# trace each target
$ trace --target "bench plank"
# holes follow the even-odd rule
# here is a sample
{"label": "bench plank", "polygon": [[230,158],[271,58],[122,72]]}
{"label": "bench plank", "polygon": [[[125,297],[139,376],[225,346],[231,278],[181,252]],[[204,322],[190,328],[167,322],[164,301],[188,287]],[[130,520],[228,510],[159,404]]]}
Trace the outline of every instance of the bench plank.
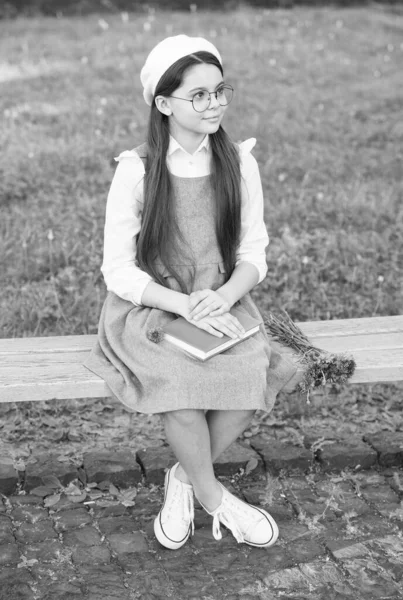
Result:
{"label": "bench plank", "polygon": [[[83,335],[79,336],[60,336],[40,338],[21,338],[0,340],[0,402],[16,402],[57,399],[109,397],[110,392],[106,384],[99,378],[86,369],[82,364],[96,339],[96,335]],[[349,382],[356,383],[396,382],[403,380],[403,316],[398,317],[377,317],[366,319],[355,319],[298,323],[298,325],[315,345],[331,352],[343,352],[354,355],[357,365],[356,372]],[[283,348],[286,353],[290,352]]]}

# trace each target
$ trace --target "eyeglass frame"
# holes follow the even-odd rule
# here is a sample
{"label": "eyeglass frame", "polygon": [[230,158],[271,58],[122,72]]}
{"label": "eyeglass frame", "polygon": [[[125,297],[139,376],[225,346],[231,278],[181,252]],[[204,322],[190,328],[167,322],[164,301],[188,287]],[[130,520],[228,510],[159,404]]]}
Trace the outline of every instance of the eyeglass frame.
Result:
{"label": "eyeglass frame", "polygon": [[201,111],[197,111],[195,108],[193,103],[194,99],[198,92],[195,93],[191,100],[184,98],[173,96],[168,96],[172,98],[184,100],[192,103],[193,108],[197,113],[201,113],[208,109],[211,103],[211,95],[215,95],[217,101],[219,102],[218,98],[217,97],[219,90],[224,88],[228,88],[232,90],[232,95],[231,99],[229,103],[222,105],[220,102],[220,106],[228,106],[232,100],[233,98],[234,88],[229,84],[225,84],[221,86],[216,90],[212,92],[208,92],[207,90],[202,90],[207,92],[209,95],[209,100],[207,105],[205,109]]}

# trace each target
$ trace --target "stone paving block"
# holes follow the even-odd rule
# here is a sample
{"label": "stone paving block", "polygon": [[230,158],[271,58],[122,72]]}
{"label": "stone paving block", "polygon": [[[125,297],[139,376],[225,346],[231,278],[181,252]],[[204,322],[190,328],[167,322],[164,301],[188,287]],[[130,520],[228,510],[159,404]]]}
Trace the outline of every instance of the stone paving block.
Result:
{"label": "stone paving block", "polygon": [[292,558],[296,563],[308,562],[312,560],[325,554],[325,549],[319,544],[313,540],[299,539],[301,540],[296,540],[289,544],[288,544],[287,548],[288,552]]}
{"label": "stone paving block", "polygon": [[113,586],[105,588],[103,585],[94,584],[89,587],[89,593],[87,597],[86,595],[86,600],[100,600],[101,596],[103,600],[131,600],[130,596],[130,592],[124,588],[120,588],[116,590]]}
{"label": "stone paving block", "polygon": [[[183,596],[187,598],[198,591],[200,598],[210,595],[210,590],[215,593],[217,590],[217,585],[210,574],[208,574],[202,562],[202,557],[198,555],[189,554],[179,557],[177,553],[172,553],[162,552],[160,556],[159,564],[166,572],[174,590],[176,590]],[[188,577],[191,572],[192,576]]]}
{"label": "stone paving block", "polygon": [[8,516],[4,515],[0,515],[0,545],[5,544],[14,543],[15,539],[13,533],[13,525],[11,520]]}
{"label": "stone paving block", "polygon": [[53,527],[53,523],[49,520],[43,520],[33,524],[29,523],[22,523],[15,531],[15,536],[18,541],[27,544],[48,540],[54,539],[58,537],[56,532]]}
{"label": "stone paving block", "polygon": [[322,467],[326,471],[339,471],[347,468],[358,469],[368,469],[374,466],[377,461],[377,453],[372,449],[370,445],[366,444],[362,441],[356,439],[352,444],[345,440],[341,440],[331,444],[325,445],[317,451],[317,457]]}
{"label": "stone paving block", "polygon": [[87,564],[94,565],[109,564],[111,561],[111,556],[110,552],[108,548],[103,546],[92,546],[90,547],[78,547],[72,550],[72,555],[71,557],[74,564],[80,565]]}
{"label": "stone paving block", "polygon": [[40,600],[73,600],[78,599],[83,597],[83,591],[81,586],[79,582],[74,583],[68,582],[63,582],[59,583],[52,583],[45,587],[41,589],[42,595]]}
{"label": "stone paving block", "polygon": [[39,521],[48,519],[49,517],[47,510],[41,507],[33,505],[27,505],[13,508],[12,513],[12,517],[14,521],[25,522],[33,524],[39,522]]}
{"label": "stone paving block", "polygon": [[68,555],[68,550],[57,540],[47,540],[47,541],[26,545],[20,545],[20,550],[27,560],[35,559],[41,562],[51,562],[59,559],[64,556]]}
{"label": "stone paving block", "polygon": [[7,583],[0,589],[0,600],[32,600],[33,596],[33,591],[27,583],[16,582],[11,584]]}
{"label": "stone paving block", "polygon": [[2,566],[0,570],[0,591],[3,585],[7,583],[12,584],[17,582],[20,583],[29,583],[33,582],[32,575],[26,567],[21,567],[17,569],[13,566]]}
{"label": "stone paving block", "polygon": [[283,540],[286,542],[291,542],[301,538],[306,539],[310,539],[311,533],[306,525],[302,524],[294,519],[293,521],[283,521],[277,522],[279,529],[279,539]]}
{"label": "stone paving block", "polygon": [[90,505],[95,519],[99,519],[107,517],[117,517],[132,514],[132,507],[126,507],[122,504],[118,501],[108,506],[100,506],[96,504]]}
{"label": "stone paving block", "polygon": [[78,472],[76,467],[66,462],[61,462],[57,460],[49,453],[45,453],[41,454],[36,454],[34,459],[29,459],[26,463],[24,489],[26,491],[30,491],[35,488],[44,484],[44,480],[51,475],[57,477],[63,486],[66,486],[78,477]]}
{"label": "stone paving block", "polygon": [[375,504],[380,505],[390,503],[399,504],[399,496],[387,485],[369,485],[362,489],[362,495],[366,500]]}
{"label": "stone paving block", "polygon": [[[71,500],[71,496],[64,493],[62,493],[60,500],[49,509],[54,513],[56,513],[68,510],[74,510],[83,508],[83,504],[81,503],[74,502]],[[94,505],[86,505],[91,507]]]}
{"label": "stone paving block", "polygon": [[362,594],[369,598],[380,599],[394,599],[399,598],[399,588],[388,573],[384,572],[371,558],[366,557],[364,558],[356,558],[342,561],[344,569],[348,571],[350,575],[350,583],[352,587],[356,589]]}
{"label": "stone paving block", "polygon": [[260,506],[271,514],[275,520],[283,520],[292,518],[294,515],[294,511],[291,505],[287,502],[281,486],[278,482],[277,478],[270,478],[267,482],[263,478],[245,485],[241,485],[241,491],[243,496],[248,503],[256,506]]}
{"label": "stone paving block", "polygon": [[59,513],[55,513],[53,516],[55,523],[55,527],[58,532],[62,532],[71,530],[87,524],[91,523],[91,516],[86,508],[81,507],[80,509],[67,510]]}
{"label": "stone paving block", "polygon": [[[215,555],[217,567],[214,567],[211,561],[207,562],[205,554],[201,555],[201,560],[206,567],[216,584],[220,586],[228,594],[237,594],[244,591],[256,589],[261,582],[261,577],[259,577],[257,568],[252,568],[247,554],[242,552],[242,547],[238,547],[236,552],[237,556],[227,564],[225,569],[217,568],[221,561],[221,555]],[[270,571],[267,568],[265,575]]]}
{"label": "stone paving block", "polygon": [[403,591],[403,541],[396,536],[387,536],[386,538],[376,539],[368,541],[365,543],[371,556],[382,569],[389,574],[394,581],[400,584]]}
{"label": "stone paving block", "polygon": [[16,564],[20,562],[20,555],[18,549],[18,547],[16,543],[12,544],[4,544],[0,545],[0,567],[12,564]]}
{"label": "stone paving block", "polygon": [[[137,572],[124,575],[124,580],[131,594],[138,594],[139,600],[145,599],[154,600],[154,598],[168,598],[168,593],[172,592],[171,585],[167,576],[162,569],[155,565],[153,572],[142,572],[141,568],[134,570]],[[175,598],[175,596],[170,597]]]}
{"label": "stone paving block", "polygon": [[366,434],[363,439],[370,444],[377,452],[379,456],[378,460],[380,465],[384,467],[403,466],[403,432],[398,432],[383,431],[373,434]]}
{"label": "stone paving block", "polygon": [[131,517],[127,516],[123,516],[121,517],[110,517],[100,518],[98,521],[98,525],[101,532],[105,535],[134,532],[136,529],[136,525],[134,521]]}
{"label": "stone paving block", "polygon": [[274,590],[278,593],[284,591],[292,591],[309,590],[309,584],[307,579],[298,567],[294,567],[271,573],[262,580],[269,589]]}
{"label": "stone paving block", "polygon": [[86,547],[97,546],[101,544],[101,537],[98,531],[93,527],[87,525],[78,529],[74,529],[63,533],[63,543],[70,547],[76,548],[77,547]]}
{"label": "stone paving block", "polygon": [[397,519],[401,522],[403,522],[403,507],[402,503],[390,503],[383,505],[377,505],[377,509],[383,517],[390,519]]}
{"label": "stone paving block", "polygon": [[140,466],[136,461],[136,456],[129,447],[123,451],[116,452],[110,451],[101,451],[85,453],[83,458],[84,468],[87,475],[88,482],[97,482],[108,481],[120,487],[125,488],[133,486],[140,482],[142,478],[142,474]]}
{"label": "stone paving block", "polygon": [[328,519],[334,518],[334,514],[330,508],[328,507],[326,502],[319,498],[308,488],[304,490],[292,490],[291,494],[288,489],[286,490],[287,498],[294,508],[294,509],[300,517],[322,517]]}
{"label": "stone paving block", "polygon": [[[124,573],[129,575],[137,572],[142,573],[149,573],[151,574],[159,569],[159,558],[157,559],[155,553],[150,553],[127,554],[118,555],[116,558],[116,562],[120,567]],[[189,552],[189,547],[187,543],[181,550]]]}
{"label": "stone paving block", "polygon": [[113,552],[119,555],[124,554],[140,552],[148,552],[148,545],[145,537],[140,531],[130,533],[122,533],[108,534],[107,537],[108,541]]}
{"label": "stone paving block", "polygon": [[137,460],[139,461],[145,474],[146,482],[149,484],[163,485],[166,471],[176,463],[177,461],[173,452],[169,446],[157,446],[155,447],[150,447],[139,450],[136,453]]}
{"label": "stone paving block", "polygon": [[264,472],[264,466],[261,457],[250,447],[236,441],[214,462],[214,469],[216,476],[231,476],[237,473],[241,469],[245,469],[249,461],[253,459],[257,461],[257,466],[251,471],[251,475],[256,476]]}
{"label": "stone paving block", "polygon": [[23,494],[19,495],[10,496],[8,499],[12,506],[19,506],[24,507],[27,505],[35,505],[39,507],[43,505],[43,498],[36,495],[30,494]]}
{"label": "stone paving block", "polygon": [[374,513],[369,513],[364,515],[360,515],[351,520],[354,527],[362,538],[371,537],[382,537],[392,533],[394,526],[390,521]]}
{"label": "stone paving block", "polygon": [[288,473],[302,471],[306,471],[311,467],[313,460],[312,453],[305,448],[284,443],[258,435],[251,439],[251,447],[257,451],[263,458],[265,464],[266,470],[274,474],[284,471]]}
{"label": "stone paving block", "polygon": [[[130,515],[138,522],[143,524],[149,521],[154,520],[161,508],[163,503],[163,490],[159,488],[152,489],[144,488],[139,491],[135,501],[135,506],[130,508]],[[197,501],[195,499],[195,505],[197,505]]]}
{"label": "stone paving block", "polygon": [[190,539],[190,543],[197,551],[204,550],[208,551],[217,549],[217,544],[222,551],[228,548],[233,548],[237,543],[231,533],[223,527],[221,527],[222,539],[218,541],[213,538],[211,522],[209,525],[200,527]]}
{"label": "stone paving block", "polygon": [[77,574],[71,562],[67,560],[55,562],[51,565],[47,564],[35,563],[29,567],[33,578],[36,584],[45,588],[49,585],[62,584],[69,582],[75,583],[79,581]]}
{"label": "stone paving block", "polygon": [[124,586],[123,575],[118,566],[113,564],[93,565],[77,565],[77,569],[85,582],[88,593],[88,599],[95,600],[121,600],[129,600],[130,597],[129,592]]}
{"label": "stone paving block", "polygon": [[341,543],[333,542],[328,543],[327,545],[330,551],[334,557],[340,560],[346,560],[354,558],[359,558],[367,556],[371,553],[368,548],[365,544],[360,542],[354,543],[353,540],[345,540]]}
{"label": "stone paving block", "polygon": [[300,570],[305,577],[311,589],[324,591],[318,597],[322,598],[338,600],[350,598],[356,600],[360,597],[348,584],[345,580],[343,572],[334,564],[328,561],[321,560],[318,560],[300,565]]}
{"label": "stone paving block", "polygon": [[13,467],[13,459],[8,456],[4,455],[0,455],[0,492],[6,495],[10,495],[15,491],[19,478],[17,470]]}
{"label": "stone paving block", "polygon": [[257,576],[263,580],[270,572],[277,571],[281,569],[289,568],[293,565],[294,561],[284,546],[277,542],[275,546],[263,549],[252,547],[248,548],[247,561],[248,566]]}

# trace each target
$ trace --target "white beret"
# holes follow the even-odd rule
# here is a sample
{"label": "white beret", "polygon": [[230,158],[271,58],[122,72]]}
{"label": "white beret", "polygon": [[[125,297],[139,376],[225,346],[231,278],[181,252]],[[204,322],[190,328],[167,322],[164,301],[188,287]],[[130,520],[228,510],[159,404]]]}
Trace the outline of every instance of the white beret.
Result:
{"label": "white beret", "polygon": [[192,37],[182,34],[166,38],[155,46],[148,56],[140,74],[141,82],[143,86],[143,95],[146,103],[151,106],[157,85],[163,74],[179,59],[199,51],[207,51],[214,55],[222,65],[221,57],[215,46],[206,39],[199,37]]}

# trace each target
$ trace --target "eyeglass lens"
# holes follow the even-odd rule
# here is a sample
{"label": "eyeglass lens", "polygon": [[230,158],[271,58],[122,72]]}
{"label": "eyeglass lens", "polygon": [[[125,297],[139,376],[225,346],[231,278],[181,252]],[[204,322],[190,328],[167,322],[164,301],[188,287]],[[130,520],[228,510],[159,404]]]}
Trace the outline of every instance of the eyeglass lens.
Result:
{"label": "eyeglass lens", "polygon": [[[196,93],[193,98],[193,106],[196,111],[201,112],[207,109],[210,103],[210,94],[208,91],[204,90]],[[230,103],[232,99],[233,95],[233,91],[232,87],[228,86],[224,86],[219,88],[216,92],[212,93],[211,95],[216,95],[218,101],[220,105],[224,106]]]}

